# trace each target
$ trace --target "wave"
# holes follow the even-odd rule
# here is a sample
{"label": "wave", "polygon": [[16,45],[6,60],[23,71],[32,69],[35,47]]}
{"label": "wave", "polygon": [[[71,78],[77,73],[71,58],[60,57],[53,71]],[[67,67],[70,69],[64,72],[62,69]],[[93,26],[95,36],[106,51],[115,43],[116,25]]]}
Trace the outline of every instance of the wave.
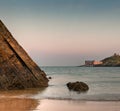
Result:
{"label": "wave", "polygon": [[[71,101],[120,101],[120,98],[119,99],[87,99],[87,98],[81,99],[79,98],[79,99],[76,99],[76,98],[61,98],[61,97],[56,97],[55,99],[54,97],[46,97],[46,98],[44,98],[44,99],[52,99],[52,100],[71,100]],[[42,98],[43,99],[43,98]]]}
{"label": "wave", "polygon": [[78,97],[80,98],[74,97],[48,97],[48,96],[41,98],[43,99],[47,99],[60,100],[68,100],[81,101],[120,101],[120,94],[100,94],[98,95],[89,95]]}

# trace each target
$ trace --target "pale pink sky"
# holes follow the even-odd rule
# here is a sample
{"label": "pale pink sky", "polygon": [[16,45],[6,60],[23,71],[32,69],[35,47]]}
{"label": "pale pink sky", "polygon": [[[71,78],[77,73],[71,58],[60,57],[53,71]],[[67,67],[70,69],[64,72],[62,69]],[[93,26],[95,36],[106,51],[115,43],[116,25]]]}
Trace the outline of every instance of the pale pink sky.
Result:
{"label": "pale pink sky", "polygon": [[[29,2],[10,0],[13,2],[5,2],[6,0],[3,2],[0,1],[0,8],[1,18],[17,41],[20,43],[29,54],[38,64],[42,66],[68,65],[78,65],[83,64],[86,59],[95,59],[100,60],[105,57],[110,56],[114,53],[119,53],[120,43],[120,4],[117,0],[113,1],[109,0],[96,2],[93,0],[85,2],[81,0],[80,1],[76,0],[57,1],[51,1],[46,2],[41,0],[41,1],[34,2],[31,0]],[[4,4],[4,7],[1,5]]]}

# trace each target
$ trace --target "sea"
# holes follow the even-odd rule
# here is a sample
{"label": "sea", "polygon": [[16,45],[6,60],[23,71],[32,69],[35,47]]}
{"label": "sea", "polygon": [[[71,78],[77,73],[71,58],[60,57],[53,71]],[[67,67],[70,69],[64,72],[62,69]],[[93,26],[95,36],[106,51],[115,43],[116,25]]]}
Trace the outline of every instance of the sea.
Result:
{"label": "sea", "polygon": [[[46,73],[47,77],[51,77],[53,78],[49,80],[49,86],[45,88],[32,89],[26,90],[7,91],[1,91],[0,94],[0,98],[4,97],[19,98],[31,98],[39,100],[44,99],[66,100],[87,101],[120,101],[120,67],[85,67],[67,66],[62,67],[60,66],[55,67],[51,66],[47,67],[39,67]],[[86,92],[85,93],[81,92],[70,91],[67,87],[66,84],[69,82],[77,82],[75,81],[80,81],[84,82],[89,86],[89,90]]]}
{"label": "sea", "polygon": [[[41,67],[41,69],[45,71],[47,75],[47,77],[52,77],[52,78],[49,82],[49,87],[46,88],[36,95],[34,95],[34,98],[40,99],[41,98],[50,99],[54,99],[73,100],[77,100],[96,101],[119,101],[120,99],[120,67],[80,67],[66,66],[62,67],[58,66],[60,67]],[[75,81],[80,81],[84,82],[89,85],[89,89],[86,93],[80,92],[71,91],[67,88],[66,84],[69,82],[77,82]]]}

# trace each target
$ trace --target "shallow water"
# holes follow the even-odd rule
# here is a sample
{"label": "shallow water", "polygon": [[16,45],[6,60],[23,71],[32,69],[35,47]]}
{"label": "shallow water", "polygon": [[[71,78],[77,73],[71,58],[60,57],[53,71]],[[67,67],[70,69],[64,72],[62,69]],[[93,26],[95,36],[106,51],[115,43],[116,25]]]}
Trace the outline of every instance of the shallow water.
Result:
{"label": "shallow water", "polygon": [[[37,88],[39,89],[18,90],[10,91],[1,91],[0,94],[0,98],[8,97],[9,98],[24,98],[37,99],[35,100],[42,99],[56,99],[75,100],[94,101],[119,101],[120,99],[120,68],[118,67],[42,67],[42,70],[44,70],[49,78],[50,75],[52,78],[49,82],[49,87],[43,89]],[[89,86],[89,90],[85,93],[78,93],[73,91],[69,91],[67,87],[66,88],[66,83],[72,81],[82,81],[88,84]]]}
{"label": "shallow water", "polygon": [[[46,73],[48,77],[52,77],[52,78],[49,83],[49,87],[45,88],[30,89],[24,90],[22,90],[0,91],[0,111],[10,111],[8,110],[15,111],[40,111],[38,110],[45,111],[57,111],[61,110],[72,111],[76,109],[76,111],[95,111],[102,110],[107,111],[105,110],[115,111],[119,111],[120,107],[120,68],[118,67],[42,67],[42,68]],[[70,81],[81,81],[86,82],[89,86],[90,88],[88,92],[84,93],[77,93],[73,91],[69,91],[67,87],[66,88],[66,83]]]}
{"label": "shallow water", "polygon": [[[42,68],[47,74],[47,75],[52,77],[52,78],[49,83],[50,86],[43,91],[44,93],[36,95],[35,94],[35,98],[43,98],[62,99],[88,100],[105,101],[120,100],[120,68],[118,67],[42,67]],[[70,82],[78,81],[82,81],[88,84],[90,89],[89,90],[88,92],[84,93],[79,93],[81,94],[71,91],[69,91],[66,86],[66,83],[72,81]]]}

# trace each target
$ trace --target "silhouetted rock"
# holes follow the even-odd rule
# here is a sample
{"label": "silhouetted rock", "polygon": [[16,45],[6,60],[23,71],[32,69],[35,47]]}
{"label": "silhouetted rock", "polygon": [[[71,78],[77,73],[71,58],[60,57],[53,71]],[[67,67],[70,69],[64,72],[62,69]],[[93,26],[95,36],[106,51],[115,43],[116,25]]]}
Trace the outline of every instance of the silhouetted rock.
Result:
{"label": "silhouetted rock", "polygon": [[15,89],[35,88],[38,87],[44,87],[48,86],[48,80],[45,73],[39,68],[35,62],[33,62],[33,61],[24,50],[13,37],[2,22],[1,20],[0,22],[0,89],[6,90]]}
{"label": "silhouetted rock", "polygon": [[82,92],[87,91],[89,88],[87,84],[83,82],[77,82],[79,81],[75,82],[70,82],[66,84],[69,89],[70,90]]}

